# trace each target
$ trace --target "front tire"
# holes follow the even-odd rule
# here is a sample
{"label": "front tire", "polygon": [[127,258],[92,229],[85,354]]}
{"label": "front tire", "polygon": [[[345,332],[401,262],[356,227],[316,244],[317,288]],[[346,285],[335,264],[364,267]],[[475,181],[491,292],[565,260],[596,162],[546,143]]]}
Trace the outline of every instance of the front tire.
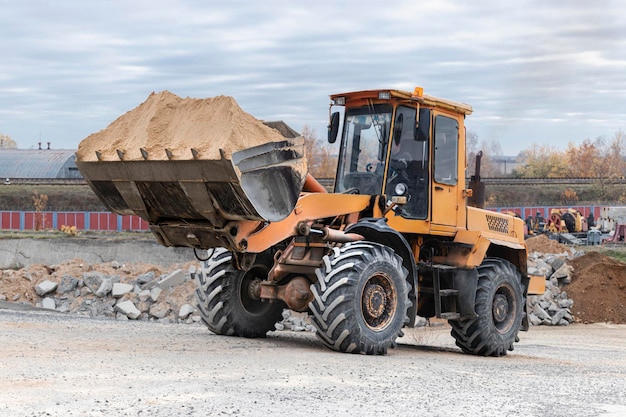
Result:
{"label": "front tire", "polygon": [[210,259],[204,262],[196,277],[197,282],[196,297],[202,320],[211,331],[217,334],[254,338],[265,337],[267,332],[274,329],[274,324],[282,318],[281,313],[285,305],[281,302],[266,302],[254,298],[250,292],[250,286],[256,282],[265,280],[273,263],[273,258],[267,253],[257,254],[255,262],[249,270],[244,271],[234,268],[231,253],[222,248],[217,248]]}
{"label": "front tire", "polygon": [[517,336],[520,329],[523,316],[524,298],[520,272],[508,261],[496,258],[486,258],[481,265],[477,267],[478,277],[478,283],[475,304],[475,311],[478,317],[467,320],[449,320],[452,327],[451,334],[456,340],[456,344],[466,353],[484,356],[505,356],[508,350],[513,350],[513,343],[517,341]]}
{"label": "front tire", "polygon": [[317,281],[310,286],[315,299],[309,304],[312,314],[311,321],[316,328],[318,338],[329,348],[340,352],[370,354],[386,354],[388,348],[394,346],[396,338],[401,334],[401,329],[408,320],[407,311],[411,305],[408,298],[409,286],[406,281],[407,271],[403,268],[401,260],[390,247],[370,242],[357,242],[347,244],[339,248],[334,248],[331,253],[323,258],[323,267],[316,269]]}

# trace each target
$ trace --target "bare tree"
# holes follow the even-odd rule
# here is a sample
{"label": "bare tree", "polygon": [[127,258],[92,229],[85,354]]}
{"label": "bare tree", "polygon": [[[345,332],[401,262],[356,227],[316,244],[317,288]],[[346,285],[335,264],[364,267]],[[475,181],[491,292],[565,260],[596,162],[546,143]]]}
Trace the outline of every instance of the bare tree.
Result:
{"label": "bare tree", "polygon": [[503,172],[501,172],[499,162],[502,158],[502,149],[500,143],[494,140],[490,141],[480,141],[478,135],[474,132],[468,131],[466,135],[467,169],[468,176],[475,175],[475,159],[477,154],[481,151],[483,152],[483,156],[481,160],[481,176],[484,177],[502,176]]}
{"label": "bare tree", "polygon": [[316,131],[308,125],[304,125],[301,133],[305,140],[305,150],[307,158],[308,168],[309,172],[316,178],[333,178],[335,175],[337,163],[337,156],[333,154],[332,149],[317,137]]}
{"label": "bare tree", "polygon": [[17,143],[13,140],[7,135],[0,133],[0,149],[13,149],[17,148]]}
{"label": "bare tree", "polygon": [[622,178],[624,171],[624,161],[621,154],[624,147],[624,134],[620,131],[618,131],[611,142],[607,142],[604,138],[600,137],[596,139],[595,144],[598,149],[599,156],[592,167],[592,177],[596,179],[600,187],[601,195],[605,196],[607,184],[618,178]]}

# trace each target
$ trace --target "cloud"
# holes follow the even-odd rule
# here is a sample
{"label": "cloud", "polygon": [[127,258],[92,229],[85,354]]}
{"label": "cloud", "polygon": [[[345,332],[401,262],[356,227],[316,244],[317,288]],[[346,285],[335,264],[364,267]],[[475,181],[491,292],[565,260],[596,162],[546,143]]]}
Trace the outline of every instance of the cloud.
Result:
{"label": "cloud", "polygon": [[558,2],[523,0],[512,5],[493,0],[472,2],[402,0],[390,4],[371,1],[317,2],[313,5],[283,1],[252,2],[138,1],[85,2],[76,0],[43,1],[35,0],[26,2],[0,1],[3,61],[0,71],[0,131],[12,137],[21,148],[35,145],[41,135],[55,147],[76,148],[82,138],[107,126],[112,120],[141,103],[153,91],[169,90],[181,96],[206,97],[222,94],[234,96],[243,109],[264,120],[283,119],[298,131],[306,124],[325,134],[329,93],[372,88],[412,89],[419,84],[430,94],[471,104],[475,110],[466,123],[482,140],[499,140],[505,153],[514,154],[536,142],[565,147],[568,142],[611,135],[625,124],[626,92],[626,25],[622,25],[626,12],[617,1],[601,0],[595,3],[578,1]]}

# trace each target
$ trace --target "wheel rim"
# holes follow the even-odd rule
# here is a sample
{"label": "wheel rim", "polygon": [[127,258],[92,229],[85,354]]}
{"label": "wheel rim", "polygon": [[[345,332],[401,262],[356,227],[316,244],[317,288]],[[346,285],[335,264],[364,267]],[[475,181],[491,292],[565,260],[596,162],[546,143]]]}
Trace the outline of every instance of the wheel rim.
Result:
{"label": "wheel rim", "polygon": [[369,278],[364,286],[361,299],[362,311],[363,318],[367,326],[371,329],[377,331],[382,330],[389,325],[395,315],[397,307],[397,294],[396,289],[390,277],[384,274],[376,274]]}
{"label": "wheel rim", "polygon": [[500,286],[494,295],[492,306],[492,315],[494,324],[498,332],[505,333],[509,331],[515,321],[515,316],[516,304],[513,291],[509,286]]}
{"label": "wheel rim", "polygon": [[253,268],[247,271],[242,280],[239,291],[240,295],[239,299],[244,309],[250,314],[256,316],[261,316],[272,306],[268,303],[262,301],[252,295],[256,292],[252,289],[262,281],[262,277],[267,275],[267,271],[262,268]]}

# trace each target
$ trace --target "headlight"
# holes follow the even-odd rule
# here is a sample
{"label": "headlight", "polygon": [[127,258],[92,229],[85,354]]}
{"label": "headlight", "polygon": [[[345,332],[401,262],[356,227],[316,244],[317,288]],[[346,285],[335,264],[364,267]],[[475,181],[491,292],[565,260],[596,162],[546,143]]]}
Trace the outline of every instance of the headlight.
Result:
{"label": "headlight", "polygon": [[396,195],[402,195],[406,194],[407,190],[407,188],[406,184],[402,183],[398,183],[395,187],[395,191],[394,189]]}

